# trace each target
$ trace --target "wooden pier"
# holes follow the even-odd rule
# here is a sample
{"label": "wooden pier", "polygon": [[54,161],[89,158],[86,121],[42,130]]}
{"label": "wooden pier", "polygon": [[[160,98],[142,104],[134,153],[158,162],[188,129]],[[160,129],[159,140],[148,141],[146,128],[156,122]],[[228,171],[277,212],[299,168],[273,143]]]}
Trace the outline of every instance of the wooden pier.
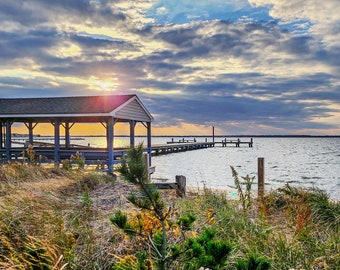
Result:
{"label": "wooden pier", "polygon": [[[104,164],[107,162],[107,148],[101,148],[89,147],[77,145],[73,145],[69,148],[64,147],[60,147],[58,154],[61,160],[70,158],[71,155],[75,156],[77,152],[81,153],[85,159],[87,164],[95,164],[99,162],[99,161]],[[153,145],[151,149],[151,155],[154,156],[167,154],[188,151],[201,149],[206,148],[214,147],[214,142],[192,142],[190,143],[183,143],[165,144]],[[53,160],[55,152],[53,144],[39,142],[34,145],[35,156],[41,155],[45,161]],[[28,147],[13,147],[11,150],[11,155],[14,160],[20,160]],[[119,163],[121,158],[126,154],[127,148],[114,148],[114,163]],[[4,161],[6,157],[5,149],[0,149],[0,160]]]}
{"label": "wooden pier", "polygon": [[161,144],[159,145],[153,145],[152,148],[152,155],[157,155],[174,153],[200,149],[214,147],[214,142],[186,142],[185,140],[185,142]]}
{"label": "wooden pier", "polygon": [[219,142],[215,142],[215,145],[219,145],[223,147],[228,147],[229,145],[231,146],[240,147],[242,145],[248,145],[249,147],[253,147],[253,140],[251,137],[250,141],[241,141],[239,138],[235,140],[225,138],[225,139]]}
{"label": "wooden pier", "polygon": [[[153,156],[164,155],[174,153],[210,148],[218,146],[221,147],[230,147],[228,146],[239,147],[242,145],[246,145],[253,148],[253,138],[248,141],[242,141],[239,139],[226,139],[226,138],[220,141],[208,142],[207,138],[204,142],[199,142],[195,139],[182,139],[178,141],[173,140],[164,144],[151,145],[151,155]],[[87,164],[96,164],[99,162],[103,164],[108,164],[108,159],[107,148],[102,148],[70,144],[70,147],[65,147],[61,146],[58,152],[59,160],[69,159],[71,155],[75,156],[77,152],[81,153]],[[51,162],[55,156],[54,144],[52,143],[37,141],[33,142],[35,154],[37,156],[41,155],[43,159],[43,162]],[[21,142],[17,140],[13,140],[12,143],[23,145],[19,147],[13,147],[10,152],[11,158],[14,160],[21,160],[27,148],[27,142]],[[126,155],[127,148],[114,148],[114,164],[120,163],[121,158]],[[6,161],[6,149],[2,148],[0,150],[0,162]],[[145,151],[149,151],[147,148]]]}

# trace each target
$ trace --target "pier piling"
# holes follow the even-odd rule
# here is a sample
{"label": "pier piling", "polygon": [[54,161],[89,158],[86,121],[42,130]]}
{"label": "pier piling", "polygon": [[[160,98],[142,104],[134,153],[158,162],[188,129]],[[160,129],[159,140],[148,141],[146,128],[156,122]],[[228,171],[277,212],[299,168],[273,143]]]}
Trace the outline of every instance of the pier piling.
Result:
{"label": "pier piling", "polygon": [[258,196],[259,198],[263,198],[264,194],[264,158],[260,157],[258,159]]}

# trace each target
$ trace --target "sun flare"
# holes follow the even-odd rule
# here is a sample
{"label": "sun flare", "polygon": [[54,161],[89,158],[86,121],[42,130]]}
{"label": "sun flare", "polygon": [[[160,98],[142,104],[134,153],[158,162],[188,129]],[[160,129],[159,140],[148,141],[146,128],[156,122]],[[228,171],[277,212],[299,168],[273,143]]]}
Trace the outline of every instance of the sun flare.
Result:
{"label": "sun flare", "polygon": [[106,91],[111,91],[116,90],[118,85],[119,85],[117,78],[112,78],[103,80],[94,76],[91,76],[89,79],[89,89],[95,90]]}

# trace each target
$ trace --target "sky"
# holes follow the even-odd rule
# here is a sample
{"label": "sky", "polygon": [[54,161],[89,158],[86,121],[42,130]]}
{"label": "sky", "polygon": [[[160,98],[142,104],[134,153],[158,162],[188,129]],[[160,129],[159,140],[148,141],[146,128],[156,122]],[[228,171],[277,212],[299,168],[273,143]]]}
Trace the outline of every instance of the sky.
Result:
{"label": "sky", "polygon": [[183,0],[60,0],[0,0],[0,97],[38,97],[125,94],[137,94],[153,116],[153,135],[209,135],[214,125],[216,135],[340,135],[340,9],[339,0]]}

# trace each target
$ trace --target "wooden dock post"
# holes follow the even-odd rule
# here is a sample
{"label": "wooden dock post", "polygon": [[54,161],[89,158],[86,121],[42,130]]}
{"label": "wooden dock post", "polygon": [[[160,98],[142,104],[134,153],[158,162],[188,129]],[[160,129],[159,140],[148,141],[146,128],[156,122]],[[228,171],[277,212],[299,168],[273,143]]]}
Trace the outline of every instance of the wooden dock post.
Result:
{"label": "wooden dock post", "polygon": [[259,198],[263,198],[264,194],[264,158],[260,157],[258,159],[258,196]]}
{"label": "wooden dock post", "polygon": [[212,136],[213,138],[212,139],[214,144],[215,140],[215,128],[216,127],[212,126]]}
{"label": "wooden dock post", "polygon": [[183,197],[187,196],[186,195],[186,177],[182,175],[176,175],[176,180],[177,188],[176,192],[178,196]]}

